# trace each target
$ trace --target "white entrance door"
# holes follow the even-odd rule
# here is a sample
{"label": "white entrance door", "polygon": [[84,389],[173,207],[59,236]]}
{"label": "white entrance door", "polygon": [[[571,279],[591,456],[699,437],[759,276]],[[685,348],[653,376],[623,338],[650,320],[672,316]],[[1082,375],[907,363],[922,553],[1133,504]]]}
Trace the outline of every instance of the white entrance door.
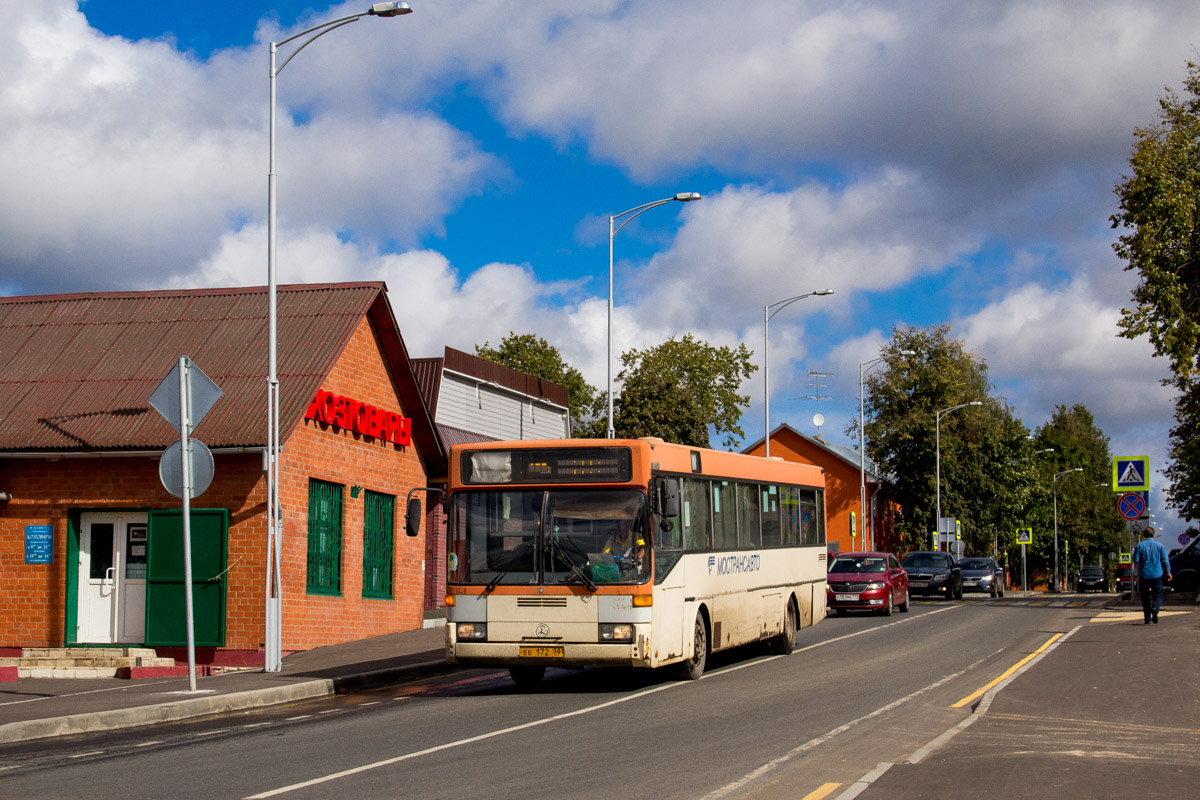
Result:
{"label": "white entrance door", "polygon": [[79,555],[78,630],[77,641],[85,643],[140,643],[144,637],[144,616],[146,587],[147,527],[145,514],[121,514],[99,513],[83,515],[81,522]]}

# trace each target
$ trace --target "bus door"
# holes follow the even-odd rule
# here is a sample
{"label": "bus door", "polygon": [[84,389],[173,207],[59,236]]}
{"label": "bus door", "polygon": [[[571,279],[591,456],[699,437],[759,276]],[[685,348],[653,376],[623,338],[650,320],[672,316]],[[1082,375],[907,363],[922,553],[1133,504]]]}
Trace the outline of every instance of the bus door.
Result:
{"label": "bus door", "polygon": [[654,483],[652,524],[654,529],[652,534],[654,573],[652,628],[652,659],[659,662],[684,656],[685,631],[691,634],[696,604],[684,602],[686,581],[685,564],[681,563],[684,550],[680,509],[678,480],[659,477]]}

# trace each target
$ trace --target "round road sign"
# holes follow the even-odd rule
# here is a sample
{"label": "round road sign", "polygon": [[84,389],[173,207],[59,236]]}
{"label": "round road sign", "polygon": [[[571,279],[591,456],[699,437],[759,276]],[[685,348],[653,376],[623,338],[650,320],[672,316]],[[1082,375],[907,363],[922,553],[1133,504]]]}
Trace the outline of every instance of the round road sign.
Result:
{"label": "round road sign", "polygon": [[1122,495],[1118,502],[1118,511],[1126,520],[1136,520],[1144,516],[1146,509],[1145,502],[1141,495],[1135,492],[1129,492]]}

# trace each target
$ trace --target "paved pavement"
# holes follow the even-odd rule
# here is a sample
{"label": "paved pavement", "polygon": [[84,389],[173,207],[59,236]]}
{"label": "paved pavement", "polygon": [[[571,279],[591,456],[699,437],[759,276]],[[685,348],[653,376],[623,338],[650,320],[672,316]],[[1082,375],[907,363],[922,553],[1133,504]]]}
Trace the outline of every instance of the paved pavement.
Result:
{"label": "paved pavement", "polygon": [[1200,779],[1200,625],[1195,600],[1188,603],[1165,603],[1158,624],[1144,625],[1139,604],[1118,601],[1065,638],[1030,669],[977,701],[973,715],[897,765],[882,764],[837,795],[835,799],[923,800],[930,797],[1078,798],[1195,797]]}
{"label": "paved pavement", "polygon": [[0,683],[0,744],[169,721],[355,691],[402,682],[449,670],[444,661],[445,620],[433,619],[441,625],[295,653],[284,658],[281,672],[269,673],[257,669],[197,678],[197,692],[188,692],[188,679],[177,677],[145,680],[20,678],[17,682]]}

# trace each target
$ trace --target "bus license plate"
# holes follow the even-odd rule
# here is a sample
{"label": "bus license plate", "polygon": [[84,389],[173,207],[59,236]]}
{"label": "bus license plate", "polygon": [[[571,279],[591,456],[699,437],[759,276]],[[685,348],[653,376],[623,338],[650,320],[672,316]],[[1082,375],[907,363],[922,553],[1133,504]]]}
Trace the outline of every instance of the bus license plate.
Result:
{"label": "bus license plate", "polygon": [[855,601],[859,600],[859,594],[836,594],[835,599],[838,601]]}
{"label": "bus license plate", "polygon": [[564,648],[560,646],[521,646],[519,650],[519,657],[524,658],[564,658]]}

